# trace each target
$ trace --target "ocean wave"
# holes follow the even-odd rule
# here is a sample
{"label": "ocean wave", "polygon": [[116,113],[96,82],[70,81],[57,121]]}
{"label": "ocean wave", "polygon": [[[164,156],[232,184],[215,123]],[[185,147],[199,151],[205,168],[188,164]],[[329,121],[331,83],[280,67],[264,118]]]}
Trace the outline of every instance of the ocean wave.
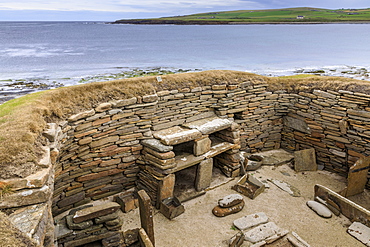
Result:
{"label": "ocean wave", "polygon": [[26,47],[24,48],[7,48],[0,51],[0,57],[14,57],[12,58],[21,57],[33,57],[38,58],[53,57],[58,56],[73,55],[71,56],[83,55],[83,53],[81,52],[77,52],[70,49],[57,49],[53,48],[37,47],[31,48],[33,47]]}

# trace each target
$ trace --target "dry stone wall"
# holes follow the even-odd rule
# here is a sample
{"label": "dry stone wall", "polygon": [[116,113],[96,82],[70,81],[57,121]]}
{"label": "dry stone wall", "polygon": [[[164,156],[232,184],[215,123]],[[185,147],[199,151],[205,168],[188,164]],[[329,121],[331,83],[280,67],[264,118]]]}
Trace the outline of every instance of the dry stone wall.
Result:
{"label": "dry stone wall", "polygon": [[[0,183],[11,186],[13,193],[0,199],[0,209],[16,208],[9,213],[12,223],[23,232],[33,232],[29,236],[37,244],[47,246],[52,245],[54,239],[51,211],[54,216],[65,214],[69,210],[100,199],[112,199],[115,194],[123,193],[132,194],[137,188],[145,189],[155,202],[159,187],[173,183],[173,176],[167,176],[147,164],[144,156],[149,151],[144,145],[146,139],[153,139],[156,132],[214,116],[232,121],[233,129],[219,133],[226,140],[230,139],[235,146],[224,154],[230,158],[235,156],[237,150],[242,150],[251,153],[281,148],[291,151],[314,148],[316,152],[317,162],[321,168],[345,175],[358,158],[370,155],[370,95],[356,92],[342,91],[326,91],[314,90],[296,93],[269,90],[265,80],[240,83],[199,87],[157,92],[151,95],[102,103],[93,109],[70,116],[66,121],[55,124],[50,124],[44,134],[49,143],[45,148],[45,154],[40,163],[42,169],[26,178],[5,180]],[[18,220],[26,214],[36,215],[28,225]],[[158,155],[160,159],[170,159],[173,157]],[[228,160],[221,156],[213,160]],[[203,139],[196,140],[200,144]]]}
{"label": "dry stone wall", "polygon": [[290,105],[288,114],[283,118],[284,122],[284,128],[282,132],[282,148],[292,151],[309,148],[315,148],[318,165],[327,170],[342,174],[346,177],[349,167],[352,165],[361,157],[370,155],[370,95],[354,92],[339,90],[338,92],[330,91],[312,90],[314,91],[309,93],[305,92],[290,95]]}
{"label": "dry stone wall", "polygon": [[[242,148],[252,151],[259,151],[272,149],[280,147],[282,123],[281,116],[287,108],[279,103],[280,93],[266,92],[267,84],[262,82],[253,84],[249,82],[232,85],[218,85],[157,92],[156,94],[104,103],[94,109],[71,116],[68,120],[60,124],[63,134],[60,139],[61,148],[58,162],[55,168],[55,186],[53,198],[53,214],[57,215],[67,210],[89,202],[110,196],[135,186],[138,179],[143,182],[147,171],[142,167],[146,165],[141,158],[141,152],[143,148],[141,141],[153,137],[153,132],[201,119],[215,113],[218,117],[231,119],[240,125],[241,132]],[[143,187],[148,191],[157,189],[158,179],[151,184],[147,182]]]}

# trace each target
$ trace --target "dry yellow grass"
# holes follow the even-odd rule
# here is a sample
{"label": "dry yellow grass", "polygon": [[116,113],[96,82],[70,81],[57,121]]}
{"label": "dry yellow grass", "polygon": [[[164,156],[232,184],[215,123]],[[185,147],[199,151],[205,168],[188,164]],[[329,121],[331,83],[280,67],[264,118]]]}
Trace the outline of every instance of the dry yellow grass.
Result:
{"label": "dry yellow grass", "polygon": [[222,84],[237,84],[241,82],[249,81],[253,83],[262,82],[269,83],[269,90],[286,90],[290,92],[309,91],[316,89],[328,89],[333,90],[342,89],[370,93],[369,83],[343,78],[313,77],[299,79],[289,78],[270,78],[248,73],[235,71],[207,71],[202,72],[167,75],[162,76],[162,82],[158,83],[155,77],[134,78],[107,82],[99,82],[51,90],[29,95],[7,102],[0,106],[0,179],[15,177],[25,177],[38,169],[36,164],[40,155],[39,148],[44,142],[40,135],[48,122],[57,122],[65,119],[72,114],[95,107],[100,103],[117,99],[121,99],[150,94],[156,91],[184,88],[192,88],[200,86]]}

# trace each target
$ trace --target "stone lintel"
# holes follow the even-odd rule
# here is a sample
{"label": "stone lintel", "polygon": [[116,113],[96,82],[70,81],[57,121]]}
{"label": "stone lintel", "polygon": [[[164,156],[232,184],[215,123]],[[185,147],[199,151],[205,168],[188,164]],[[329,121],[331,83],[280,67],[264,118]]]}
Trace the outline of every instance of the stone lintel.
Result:
{"label": "stone lintel", "polygon": [[144,146],[161,153],[169,152],[173,150],[173,146],[170,146],[162,144],[158,139],[145,139],[147,140],[142,140],[141,143]]}
{"label": "stone lintel", "polygon": [[191,129],[196,129],[202,133],[202,134],[206,135],[231,127],[232,123],[230,120],[216,117],[212,117],[214,118],[207,118],[188,123],[183,124],[183,126],[184,126]]}
{"label": "stone lintel", "polygon": [[165,144],[166,145],[175,145],[179,144],[193,140],[200,138],[203,134],[201,132],[195,129],[189,129],[178,126],[176,126],[171,128],[154,132],[153,136],[161,141],[161,143]]}
{"label": "stone lintel", "polygon": [[115,212],[120,208],[120,204],[113,202],[108,202],[103,204],[92,207],[85,208],[78,211],[77,211],[73,217],[73,222],[75,223],[79,223],[95,218],[105,215],[114,213]]}

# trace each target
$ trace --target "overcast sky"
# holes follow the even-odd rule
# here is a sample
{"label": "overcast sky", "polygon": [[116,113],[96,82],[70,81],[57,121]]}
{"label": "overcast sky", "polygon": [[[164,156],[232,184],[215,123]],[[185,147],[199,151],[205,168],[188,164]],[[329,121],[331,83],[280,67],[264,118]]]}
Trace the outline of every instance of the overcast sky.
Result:
{"label": "overcast sky", "polygon": [[113,21],[118,19],[141,18],[148,18],[181,15],[216,11],[239,10],[248,10],[295,7],[313,7],[334,9],[345,8],[366,8],[370,7],[370,0],[269,0],[187,0],[180,1],[164,0],[30,0],[0,0],[0,21],[22,21],[26,20],[33,21],[74,21]]}

